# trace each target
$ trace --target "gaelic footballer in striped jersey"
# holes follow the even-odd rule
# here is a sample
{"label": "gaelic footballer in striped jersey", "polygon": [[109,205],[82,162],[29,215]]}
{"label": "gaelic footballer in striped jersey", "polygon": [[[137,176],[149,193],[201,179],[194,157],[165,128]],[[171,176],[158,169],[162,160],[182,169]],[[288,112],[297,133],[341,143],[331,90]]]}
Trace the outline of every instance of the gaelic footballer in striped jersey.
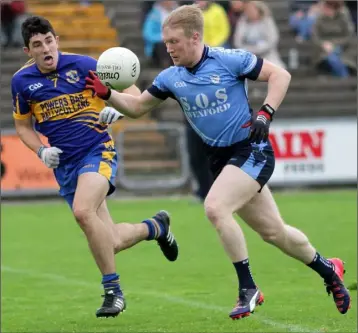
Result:
{"label": "gaelic footballer in striped jersey", "polygon": [[[104,290],[104,301],[96,313],[97,317],[113,317],[124,311],[126,305],[115,263],[115,254],[143,240],[155,240],[166,258],[170,261],[176,261],[178,254],[178,247],[173,235],[170,231],[170,218],[166,212],[161,211],[151,218],[136,224],[123,223],[114,224],[106,203],[106,197],[114,192],[116,184],[115,180],[118,166],[118,153],[113,140],[108,131],[108,124],[102,121],[104,116],[114,108],[106,107],[104,101],[91,89],[86,87],[86,77],[89,71],[95,71],[97,61],[91,57],[77,54],[71,54],[59,51],[59,39],[49,21],[41,17],[31,16],[22,25],[22,33],[24,41],[24,51],[31,59],[12,77],[13,115],[17,132],[24,144],[36,154],[48,168],[52,168],[60,189],[60,195],[67,201],[78,224],[86,236],[90,250],[102,275],[102,283]],[[140,92],[136,86],[130,86],[124,92],[139,96]],[[48,138],[48,146],[40,141],[37,131]]]}

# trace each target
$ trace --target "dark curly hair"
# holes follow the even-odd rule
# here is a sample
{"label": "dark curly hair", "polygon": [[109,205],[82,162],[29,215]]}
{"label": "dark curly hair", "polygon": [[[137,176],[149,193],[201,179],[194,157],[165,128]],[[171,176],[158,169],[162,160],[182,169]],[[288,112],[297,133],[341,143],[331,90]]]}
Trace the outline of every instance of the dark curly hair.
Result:
{"label": "dark curly hair", "polygon": [[25,47],[29,47],[30,40],[34,35],[39,34],[46,34],[50,32],[55,36],[56,36],[55,32],[50,22],[46,19],[40,16],[32,16],[28,18],[22,23],[21,30],[23,39]]}

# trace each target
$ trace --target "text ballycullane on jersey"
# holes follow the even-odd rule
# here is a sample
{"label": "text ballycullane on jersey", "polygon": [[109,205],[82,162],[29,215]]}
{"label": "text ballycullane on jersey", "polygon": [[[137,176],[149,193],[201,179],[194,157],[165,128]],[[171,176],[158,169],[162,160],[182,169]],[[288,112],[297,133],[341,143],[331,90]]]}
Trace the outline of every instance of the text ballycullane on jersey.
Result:
{"label": "text ballycullane on jersey", "polygon": [[85,97],[81,93],[76,95],[67,95],[41,103],[37,103],[41,109],[40,115],[42,122],[58,116],[65,115],[69,115],[87,109],[91,106],[91,101]]}

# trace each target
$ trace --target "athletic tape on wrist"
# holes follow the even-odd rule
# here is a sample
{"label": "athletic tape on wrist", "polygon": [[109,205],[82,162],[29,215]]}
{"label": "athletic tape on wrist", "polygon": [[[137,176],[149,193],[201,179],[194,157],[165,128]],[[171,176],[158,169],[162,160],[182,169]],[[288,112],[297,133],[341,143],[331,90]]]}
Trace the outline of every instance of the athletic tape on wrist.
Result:
{"label": "athletic tape on wrist", "polygon": [[42,146],[38,149],[37,154],[40,159],[41,157],[41,155],[42,151],[47,147],[44,146]]}

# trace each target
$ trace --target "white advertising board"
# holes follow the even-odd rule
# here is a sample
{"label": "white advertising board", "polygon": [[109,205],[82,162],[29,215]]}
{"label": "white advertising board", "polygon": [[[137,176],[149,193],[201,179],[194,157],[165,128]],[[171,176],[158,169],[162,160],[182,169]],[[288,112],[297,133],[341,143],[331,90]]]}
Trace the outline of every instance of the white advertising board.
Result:
{"label": "white advertising board", "polygon": [[322,119],[318,118],[316,119],[291,119],[287,120],[273,121],[270,131],[270,138],[276,157],[276,164],[274,173],[269,183],[280,185],[301,183],[306,185],[309,184],[355,183],[357,178],[357,119],[353,118],[336,118]]}

